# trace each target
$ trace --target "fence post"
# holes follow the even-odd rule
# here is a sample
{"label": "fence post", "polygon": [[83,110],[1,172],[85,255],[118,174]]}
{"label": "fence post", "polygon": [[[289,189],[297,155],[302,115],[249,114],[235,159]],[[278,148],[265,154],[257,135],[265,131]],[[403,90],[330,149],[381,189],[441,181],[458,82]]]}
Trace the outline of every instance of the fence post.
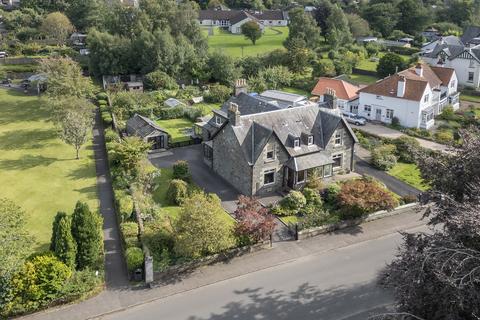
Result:
{"label": "fence post", "polygon": [[295,226],[295,240],[298,241],[298,223],[296,223]]}
{"label": "fence post", "polygon": [[271,233],[269,237],[270,244],[270,248],[274,247],[273,246],[273,236]]}

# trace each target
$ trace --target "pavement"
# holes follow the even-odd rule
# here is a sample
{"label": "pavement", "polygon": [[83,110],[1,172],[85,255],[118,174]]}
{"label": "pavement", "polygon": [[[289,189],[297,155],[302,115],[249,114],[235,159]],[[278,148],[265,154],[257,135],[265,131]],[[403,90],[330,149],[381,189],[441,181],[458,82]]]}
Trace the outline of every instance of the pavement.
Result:
{"label": "pavement", "polygon": [[106,283],[107,289],[125,288],[129,286],[128,275],[126,265],[123,257],[121,240],[117,223],[114,204],[114,198],[108,164],[107,153],[105,147],[103,124],[98,109],[95,116],[95,122],[93,130],[93,147],[94,151],[97,181],[97,189],[100,205],[100,212],[103,217],[104,246],[105,254],[105,265]]}
{"label": "pavement", "polygon": [[421,220],[421,213],[410,208],[397,215],[300,241],[286,241],[273,244],[273,248],[235,258],[229,261],[200,268],[191,273],[169,279],[152,289],[139,288],[113,288],[105,291],[95,297],[80,303],[50,309],[25,317],[25,319],[133,319],[237,319],[365,319],[366,312],[380,309],[391,302],[386,292],[375,286],[376,273],[391,259],[400,240],[398,232],[425,230],[425,221]]}
{"label": "pavement", "polygon": [[[386,138],[395,139],[405,135],[405,134],[400,131],[387,127],[383,125],[375,124],[368,121],[365,125],[361,126],[357,126],[352,123],[352,127],[361,131],[377,136]],[[449,147],[448,146],[431,141],[414,137],[419,143],[422,147],[436,151],[447,152]]]}

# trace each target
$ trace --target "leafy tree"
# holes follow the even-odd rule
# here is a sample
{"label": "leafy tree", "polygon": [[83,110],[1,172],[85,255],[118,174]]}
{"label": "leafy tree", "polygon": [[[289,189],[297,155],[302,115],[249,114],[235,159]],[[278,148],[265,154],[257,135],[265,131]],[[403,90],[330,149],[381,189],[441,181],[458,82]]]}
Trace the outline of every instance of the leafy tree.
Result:
{"label": "leafy tree", "polygon": [[452,0],[438,13],[439,21],[451,22],[459,26],[467,26],[473,22],[476,13],[475,6],[479,5],[472,0]]}
{"label": "leafy tree", "polygon": [[74,32],[74,28],[67,16],[60,12],[54,12],[47,15],[44,20],[41,26],[41,30],[46,34],[56,40],[58,45],[63,45],[70,33]]}
{"label": "leafy tree", "polygon": [[233,90],[229,87],[219,84],[213,84],[215,85],[211,85],[207,94],[204,99],[208,102],[218,103],[222,103],[226,101],[231,95]]}
{"label": "leafy tree", "polygon": [[175,79],[169,76],[169,75],[162,71],[158,70],[152,72],[147,74],[145,77],[145,84],[148,89],[156,90],[163,89],[174,90],[178,90],[179,87]]}
{"label": "leafy tree", "polygon": [[395,155],[396,149],[395,145],[390,144],[386,144],[378,147],[372,150],[372,164],[377,168],[385,171],[390,169],[394,167],[397,162],[397,158]]}
{"label": "leafy tree", "polygon": [[71,2],[66,12],[71,21],[75,25],[76,29],[85,31],[86,30],[93,27],[101,27],[103,18],[106,16],[106,12],[108,9],[107,5],[103,1],[97,0],[84,0],[80,1],[71,1]]}
{"label": "leafy tree", "polygon": [[173,204],[177,205],[181,205],[188,194],[188,185],[185,181],[178,179],[174,179],[170,181],[167,192],[167,197],[169,201]]}
{"label": "leafy tree", "polygon": [[73,146],[76,151],[76,159],[79,159],[79,152],[81,148],[87,141],[91,129],[93,125],[93,112],[92,114],[93,105],[85,99],[71,99],[64,100],[62,103],[68,103],[68,107],[64,105],[60,117],[59,115],[61,129],[60,134],[60,138],[66,143]]}
{"label": "leafy tree", "polygon": [[336,75],[335,67],[333,62],[330,60],[319,60],[313,65],[312,76],[315,77],[332,77]]}
{"label": "leafy tree", "polygon": [[139,138],[132,136],[121,140],[120,142],[115,142],[111,144],[111,153],[112,157],[111,160],[113,165],[118,167],[126,173],[134,174],[137,169],[140,162],[146,157],[146,153],[150,148],[150,144],[145,142]]}
{"label": "leafy tree", "polygon": [[2,283],[10,276],[13,271],[19,267],[30,252],[33,243],[33,239],[28,233],[25,228],[26,222],[26,215],[24,211],[12,201],[5,198],[0,198],[0,262],[0,290],[2,287]]}
{"label": "leafy tree", "polygon": [[96,268],[103,250],[102,221],[101,217],[98,214],[91,212],[87,204],[82,202],[78,201],[72,215],[71,233],[77,245],[76,264],[78,269],[82,270],[88,268]]}
{"label": "leafy tree", "polygon": [[356,38],[370,35],[371,33],[370,27],[368,22],[356,14],[346,14],[346,18],[347,18],[350,31],[350,32],[354,38]]}
{"label": "leafy tree", "polygon": [[297,73],[304,73],[311,60],[313,60],[314,56],[313,52],[307,47],[305,41],[301,38],[292,38],[288,43],[288,53],[287,53],[289,69]]}
{"label": "leafy tree", "polygon": [[408,34],[415,34],[424,30],[426,26],[430,23],[430,14],[421,2],[414,0],[403,0],[398,3],[397,7],[400,14],[398,23],[396,27]]}
{"label": "leafy tree", "polygon": [[321,34],[324,38],[326,40],[328,33],[329,35],[330,29],[329,30],[330,25],[327,22],[328,17],[330,16],[334,6],[330,0],[319,0],[317,4],[316,9],[314,12],[317,23],[320,28]]}
{"label": "leafy tree", "polygon": [[405,69],[406,65],[406,64],[402,57],[397,54],[393,53],[386,53],[382,58],[381,57],[377,66],[377,72],[378,76],[383,78],[384,77],[395,74],[396,73]]}
{"label": "leafy tree", "polygon": [[47,59],[43,59],[40,63],[39,71],[47,77],[47,88],[46,93],[48,97],[55,101],[59,98],[64,97],[71,97],[82,98],[91,96],[93,86],[90,79],[82,75],[82,71],[78,63],[69,58],[51,58]]}
{"label": "leafy tree", "polygon": [[352,42],[352,34],[351,36],[348,20],[342,10],[338,5],[334,5],[331,10],[326,22],[328,31],[327,32],[327,41],[334,49]]}
{"label": "leafy tree", "polygon": [[231,85],[238,78],[240,74],[239,70],[235,67],[235,60],[230,56],[220,52],[214,52],[209,55],[207,66],[211,79],[225,85]]}
{"label": "leafy tree", "polygon": [[218,198],[213,198],[212,195],[206,195],[202,193],[194,193],[189,198],[185,199],[179,216],[174,225],[175,235],[175,252],[180,256],[184,257],[197,258],[227,250],[234,245],[234,241],[231,228],[225,221],[223,217],[225,213]]}
{"label": "leafy tree", "polygon": [[260,71],[258,77],[262,79],[265,85],[269,89],[280,89],[291,84],[291,82],[293,79],[293,74],[286,67],[282,66],[276,66],[272,67],[266,68]]}
{"label": "leafy tree", "polygon": [[173,173],[172,175],[174,179],[179,179],[188,182],[191,180],[191,175],[188,162],[184,160],[177,160],[173,165],[172,170],[173,168]]}
{"label": "leafy tree", "polygon": [[275,219],[268,209],[262,206],[255,198],[247,197],[242,195],[238,199],[238,205],[236,210],[234,213],[237,223],[235,227],[235,233],[242,243],[255,243],[269,238],[273,233],[275,226]]}
{"label": "leafy tree", "polygon": [[239,68],[242,70],[242,74],[244,78],[249,78],[258,75],[258,73],[264,66],[265,65],[263,57],[257,56],[247,56],[243,58],[242,58],[240,62],[237,63]]}
{"label": "leafy tree", "polygon": [[251,41],[255,46],[257,40],[261,38],[262,34],[262,31],[259,25],[259,24],[254,21],[249,21],[241,26],[241,31],[245,38],[251,40]]}
{"label": "leafy tree", "polygon": [[398,22],[400,14],[396,6],[392,3],[372,3],[372,2],[366,6],[362,13],[362,17],[369,22],[371,28],[381,33],[385,37],[389,35],[394,29]]}
{"label": "leafy tree", "polygon": [[415,156],[417,152],[418,152],[420,148],[420,144],[417,139],[405,135],[400,136],[399,138],[392,140],[396,147],[396,152],[398,156],[400,161],[407,163],[415,163]]}
{"label": "leafy tree", "polygon": [[289,12],[289,18],[290,18],[288,27],[289,29],[289,34],[286,40],[286,47],[290,47],[289,42],[297,38],[303,39],[305,42],[307,47],[311,49],[315,49],[320,45],[320,41],[321,31],[316,22],[310,14],[305,12],[302,8],[295,8]]}
{"label": "leafy tree", "polygon": [[53,228],[55,233],[54,236],[55,239],[53,243],[53,251],[56,257],[65,264],[72,269],[76,268],[75,267],[76,251],[76,244],[73,238],[71,228],[71,219],[63,212],[59,212],[55,218],[54,224]]}

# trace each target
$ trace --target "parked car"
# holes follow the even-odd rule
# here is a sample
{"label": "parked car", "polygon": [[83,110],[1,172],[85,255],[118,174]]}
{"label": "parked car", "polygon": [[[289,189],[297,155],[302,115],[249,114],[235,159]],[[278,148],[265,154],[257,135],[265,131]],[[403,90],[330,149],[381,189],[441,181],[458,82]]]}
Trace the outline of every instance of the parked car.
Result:
{"label": "parked car", "polygon": [[12,80],[8,78],[6,78],[2,80],[1,83],[1,84],[11,86],[12,82]]}
{"label": "parked car", "polygon": [[4,51],[0,51],[0,58],[4,58],[8,57],[8,54]]}
{"label": "parked car", "polygon": [[348,112],[343,112],[343,116],[347,122],[352,123],[356,125],[365,125],[367,121],[366,120],[365,118],[361,117],[356,114]]}

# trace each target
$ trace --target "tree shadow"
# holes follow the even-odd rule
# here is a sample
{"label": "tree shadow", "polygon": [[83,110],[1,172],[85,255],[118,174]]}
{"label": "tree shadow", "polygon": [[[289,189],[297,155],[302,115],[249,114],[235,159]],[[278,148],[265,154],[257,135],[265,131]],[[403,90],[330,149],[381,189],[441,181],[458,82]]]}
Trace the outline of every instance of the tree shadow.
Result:
{"label": "tree shadow", "polygon": [[[50,119],[51,114],[46,101],[39,98],[26,101],[17,100],[13,103],[6,103],[1,106],[0,121],[0,125],[5,125],[11,123],[26,121],[33,121],[46,120]],[[24,94],[13,90],[8,90],[7,96],[24,97],[28,97]]]}
{"label": "tree shadow", "polygon": [[30,169],[39,166],[48,166],[57,161],[66,161],[64,160],[50,157],[46,157],[39,155],[25,155],[18,159],[12,159],[0,160],[0,169],[5,170],[21,170]]}
{"label": "tree shadow", "polygon": [[98,199],[97,193],[97,189],[96,185],[92,185],[94,186],[90,186],[78,189],[75,189],[75,191],[80,193],[83,195],[82,199],[94,200]]}
{"label": "tree shadow", "polygon": [[325,290],[305,282],[295,290],[290,292],[279,290],[266,290],[260,287],[232,291],[237,296],[231,299],[233,300],[222,307],[223,311],[219,313],[213,313],[206,317],[189,316],[188,320],[267,319],[274,319],[278,320],[289,319],[316,320],[338,319],[347,320],[361,319],[365,320],[372,316],[393,311],[393,299],[389,292],[379,287],[373,281],[351,287],[334,287]]}
{"label": "tree shadow", "polygon": [[[82,164],[69,172],[68,177],[76,180],[81,179],[89,178],[92,177],[96,177],[95,172],[90,163],[82,162]],[[81,159],[74,159],[70,161],[82,161],[82,157]]]}
{"label": "tree shadow", "polygon": [[54,139],[57,137],[55,130],[49,129],[38,129],[34,130],[20,129],[22,130],[8,131],[3,133],[0,137],[1,144],[0,145],[0,150],[7,150],[30,149],[39,149],[45,147],[46,141]]}

